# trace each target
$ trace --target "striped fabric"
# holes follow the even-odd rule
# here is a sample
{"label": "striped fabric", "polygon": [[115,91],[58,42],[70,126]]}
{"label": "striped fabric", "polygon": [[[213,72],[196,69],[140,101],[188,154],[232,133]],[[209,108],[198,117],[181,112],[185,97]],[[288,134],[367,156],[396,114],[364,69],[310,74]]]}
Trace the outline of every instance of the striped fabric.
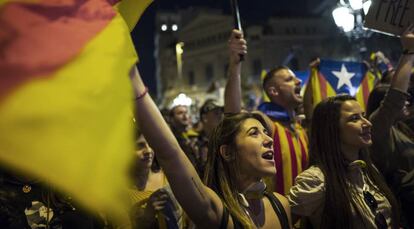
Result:
{"label": "striped fabric", "polygon": [[[79,1],[67,0],[37,0],[33,1],[9,1],[0,5],[0,57],[0,164],[52,184],[55,188],[72,196],[77,203],[93,211],[105,213],[114,219],[123,220],[129,203],[126,195],[129,184],[127,172],[133,158],[132,92],[129,77],[130,69],[136,64],[137,56],[130,35],[130,27],[134,22],[127,23],[124,18],[133,18],[138,19],[151,0],[126,0],[122,1],[98,0]],[[129,2],[140,5],[134,12],[134,18],[126,15],[116,8]]]}
{"label": "striped fabric", "polygon": [[154,191],[144,190],[145,191],[140,191],[136,189],[130,189],[129,192],[130,201],[134,204],[142,205],[146,205],[146,203],[151,195]]}
{"label": "striped fabric", "polygon": [[[168,191],[167,195],[170,195],[170,199],[168,199],[164,205],[164,209],[156,212],[156,217],[158,224],[158,229],[175,229],[184,228],[184,223],[182,217],[183,212],[181,208],[176,201],[174,197],[170,188],[166,186],[164,189]],[[139,191],[135,189],[129,189],[129,195],[131,200],[133,204],[141,208],[146,208],[147,203],[150,197],[155,191],[143,190],[145,191]]]}
{"label": "striped fabric", "polygon": [[[270,102],[270,100],[266,93],[263,89],[262,87],[262,102]],[[262,83],[265,77],[268,72],[268,70],[262,70],[261,75],[261,81]]]}
{"label": "striped fabric", "polygon": [[[321,60],[320,66],[311,69],[311,79],[313,102],[313,107],[315,107],[319,102],[328,97],[333,96],[339,93],[345,93],[356,97],[362,108],[365,110],[367,103],[369,94],[372,90],[377,79],[377,77],[370,71],[367,68],[364,63],[335,61],[327,60]],[[341,78],[344,73],[349,75],[350,77],[348,84],[341,84]]]}
{"label": "striped fabric", "polygon": [[370,71],[367,71],[363,80],[355,96],[357,100],[360,104],[364,111],[365,109],[366,111],[369,96],[370,92],[374,89],[375,82],[376,82],[378,78]]}
{"label": "striped fabric", "polygon": [[298,123],[295,124],[295,132],[278,122],[274,122],[275,129],[274,138],[274,148],[275,154],[274,158],[277,171],[276,176],[270,179],[265,179],[269,190],[277,192],[285,196],[289,191],[290,187],[294,184],[295,178],[297,175],[307,168],[308,160],[308,141],[305,129]]}

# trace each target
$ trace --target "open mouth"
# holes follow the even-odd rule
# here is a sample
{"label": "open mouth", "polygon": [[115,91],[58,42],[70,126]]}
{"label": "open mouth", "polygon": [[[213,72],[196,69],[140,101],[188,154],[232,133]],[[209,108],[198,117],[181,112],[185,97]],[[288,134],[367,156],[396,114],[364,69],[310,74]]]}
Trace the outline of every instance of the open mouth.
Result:
{"label": "open mouth", "polygon": [[371,139],[371,132],[369,129],[368,131],[364,131],[359,135],[361,136],[363,140],[368,141],[372,140]]}
{"label": "open mouth", "polygon": [[263,154],[262,153],[262,158],[266,159],[267,160],[273,160],[274,153],[271,149],[270,151],[268,151]]}
{"label": "open mouth", "polygon": [[144,161],[148,161],[152,160],[153,157],[150,155],[144,155],[141,160]]}
{"label": "open mouth", "polygon": [[294,91],[295,95],[301,97],[300,92],[301,94],[301,87],[295,87]]}

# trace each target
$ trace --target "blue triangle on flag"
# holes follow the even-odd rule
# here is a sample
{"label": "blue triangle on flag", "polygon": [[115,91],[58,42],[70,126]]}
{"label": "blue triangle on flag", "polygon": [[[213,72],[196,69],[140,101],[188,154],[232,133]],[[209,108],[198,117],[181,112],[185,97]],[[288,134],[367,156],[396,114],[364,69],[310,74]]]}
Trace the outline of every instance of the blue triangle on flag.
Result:
{"label": "blue triangle on flag", "polygon": [[367,68],[365,64],[358,62],[352,62],[338,61],[328,60],[322,59],[319,65],[319,71],[335,91],[337,94],[342,93],[351,94],[349,95],[355,96],[359,87],[363,80],[366,74]]}
{"label": "blue triangle on flag", "polygon": [[297,78],[299,78],[301,81],[301,87],[303,87],[307,82],[309,78],[311,73],[310,70],[307,70],[303,71],[294,71],[295,74]]}

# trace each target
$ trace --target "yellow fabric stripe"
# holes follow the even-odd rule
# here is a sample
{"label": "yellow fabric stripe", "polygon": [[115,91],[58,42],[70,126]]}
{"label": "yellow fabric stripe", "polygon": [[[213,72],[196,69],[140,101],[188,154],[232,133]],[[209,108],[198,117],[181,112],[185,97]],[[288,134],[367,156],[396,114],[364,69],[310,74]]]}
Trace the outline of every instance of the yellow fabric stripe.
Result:
{"label": "yellow fabric stripe", "polygon": [[[292,140],[295,152],[296,158],[297,170],[298,174],[300,174],[302,170],[302,153],[299,141],[300,137],[300,133],[297,138],[292,139]],[[285,193],[289,193],[290,188],[293,185],[294,181],[291,177],[291,184],[289,188],[286,191],[285,189]],[[286,187],[284,188],[286,189]]]}
{"label": "yellow fabric stripe", "polygon": [[[325,98],[323,97],[321,92],[322,88],[321,89],[320,83],[318,77],[318,71],[316,68],[312,68],[311,71],[311,77],[313,88],[313,105],[314,107]],[[326,96],[328,97],[336,95],[336,93],[335,91],[329,83],[327,80],[326,85],[326,89],[327,91]]]}
{"label": "yellow fabric stripe", "polygon": [[7,3],[33,3],[41,1],[39,0],[0,0],[0,7]]}
{"label": "yellow fabric stripe", "polygon": [[369,78],[368,83],[370,93],[374,88],[374,86],[376,79],[376,77],[372,72],[368,72],[368,76]]}
{"label": "yellow fabric stripe", "polygon": [[[299,133],[299,137],[302,143],[303,143],[303,147],[305,151],[306,159],[308,161],[308,143],[308,139],[306,134],[306,130],[301,126],[299,125],[301,124],[296,124],[296,129],[297,129]],[[307,168],[302,168],[301,166],[301,171],[302,171]],[[300,148],[300,145],[299,146]]]}
{"label": "yellow fabric stripe", "polygon": [[[288,140],[288,136],[285,131],[286,129],[283,125],[277,122],[273,122],[277,131],[279,138],[281,150],[282,164],[282,170],[277,170],[278,175],[274,177],[264,179],[267,185],[272,188],[271,191],[276,191],[272,189],[277,185],[275,182],[275,178],[281,176],[283,180],[283,188],[282,193],[287,194],[294,182],[292,178],[292,159],[290,153],[290,149]],[[297,122],[295,125],[297,133],[298,133],[297,137],[292,133],[292,142],[294,147],[297,163],[298,174],[303,171],[302,164],[302,153],[300,144],[299,139],[301,139],[303,143],[306,156],[306,164],[308,159],[308,142],[305,130],[300,126]],[[281,187],[277,188],[280,190]]]}
{"label": "yellow fabric stripe", "polygon": [[336,92],[329,83],[328,81],[327,84],[327,97],[335,96],[336,94]]}
{"label": "yellow fabric stripe", "polygon": [[153,191],[139,191],[135,189],[131,189],[129,193],[130,193],[130,196],[132,204],[141,203],[146,203],[149,197],[152,195]]}
{"label": "yellow fabric stripe", "polygon": [[318,72],[317,68],[312,68],[311,71],[311,78],[313,89],[312,87],[313,104],[314,108],[320,101],[322,101],[321,89],[318,78]]}
{"label": "yellow fabric stripe", "polygon": [[[263,88],[262,86],[262,98],[263,102],[270,102],[270,100]],[[262,83],[267,73],[267,71],[266,70],[262,70],[261,75],[261,81]]]}
{"label": "yellow fabric stripe", "polygon": [[277,128],[280,140],[281,149],[282,155],[282,162],[284,190],[284,193],[288,193],[289,190],[292,185],[292,178],[291,180],[292,174],[292,163],[290,153],[289,142],[288,144],[287,136],[285,132],[285,127],[277,122],[275,123],[278,127]]}
{"label": "yellow fabric stripe", "polygon": [[[367,103],[367,99],[364,98],[363,84],[361,82],[361,85],[359,87],[358,92],[356,96],[357,100],[360,104],[363,110],[366,110]],[[365,77],[368,77],[363,81],[367,81],[368,85],[369,93],[373,90],[376,77],[372,72],[367,72]]]}
{"label": "yellow fabric stripe", "polygon": [[133,155],[133,133],[131,124],[132,94],[128,73],[137,59],[134,47],[130,38],[128,28],[119,13],[102,32],[89,42],[79,55],[52,76],[22,86],[0,105],[0,160],[8,166],[15,168],[32,176],[39,177],[53,184],[58,189],[71,194],[73,198],[86,207],[92,210],[104,212],[120,220],[128,207],[127,192],[128,182],[126,173]]}
{"label": "yellow fabric stripe", "polygon": [[362,84],[361,84],[359,89],[358,90],[357,95],[356,93],[356,98],[362,109],[364,110],[366,109],[366,105],[364,101],[363,90]]}
{"label": "yellow fabric stripe", "polygon": [[[369,94],[374,89],[374,85],[377,77],[371,72],[369,72],[371,71],[367,72],[368,82]],[[366,110],[366,107],[368,102],[368,98],[364,98],[364,102],[365,106],[364,105],[363,109]]]}
{"label": "yellow fabric stripe", "polygon": [[127,24],[130,31],[132,31],[137,23],[142,14],[145,10],[152,2],[154,0],[121,0],[120,2],[115,5],[115,6],[118,11],[122,16]]}

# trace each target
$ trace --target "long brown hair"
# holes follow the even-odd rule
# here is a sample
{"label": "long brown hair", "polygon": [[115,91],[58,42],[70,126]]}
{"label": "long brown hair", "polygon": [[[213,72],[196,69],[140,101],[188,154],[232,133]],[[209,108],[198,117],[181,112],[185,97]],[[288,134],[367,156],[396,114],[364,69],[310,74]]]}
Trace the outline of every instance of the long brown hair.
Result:
{"label": "long brown hair", "polygon": [[[326,99],[317,105],[313,113],[311,128],[310,147],[310,165],[314,165],[320,168],[325,177],[325,202],[321,224],[321,228],[330,228],[347,229],[352,228],[352,205],[358,211],[356,206],[358,203],[352,197],[348,187],[347,168],[346,160],[341,150],[340,128],[339,124],[341,107],[344,102],[350,100],[357,101],[354,97],[347,95],[338,95]],[[392,207],[392,222],[393,228],[398,228],[399,216],[397,202],[381,176],[374,167],[369,155],[368,150],[360,150],[360,158],[366,162],[367,166],[367,173],[369,177],[389,201]]]}
{"label": "long brown hair", "polygon": [[[222,200],[224,206],[229,210],[230,214],[242,224],[244,228],[254,228],[253,224],[240,203],[237,198],[239,192],[237,186],[236,182],[238,179],[238,159],[235,140],[237,135],[240,131],[242,125],[244,121],[250,118],[258,120],[267,129],[266,123],[261,115],[254,113],[240,113],[229,116],[225,116],[219,124],[214,130],[210,136],[208,151],[208,157],[205,172],[204,182],[218,194]],[[229,162],[223,159],[219,152],[221,145],[227,145],[229,150],[234,154],[235,160]]]}

